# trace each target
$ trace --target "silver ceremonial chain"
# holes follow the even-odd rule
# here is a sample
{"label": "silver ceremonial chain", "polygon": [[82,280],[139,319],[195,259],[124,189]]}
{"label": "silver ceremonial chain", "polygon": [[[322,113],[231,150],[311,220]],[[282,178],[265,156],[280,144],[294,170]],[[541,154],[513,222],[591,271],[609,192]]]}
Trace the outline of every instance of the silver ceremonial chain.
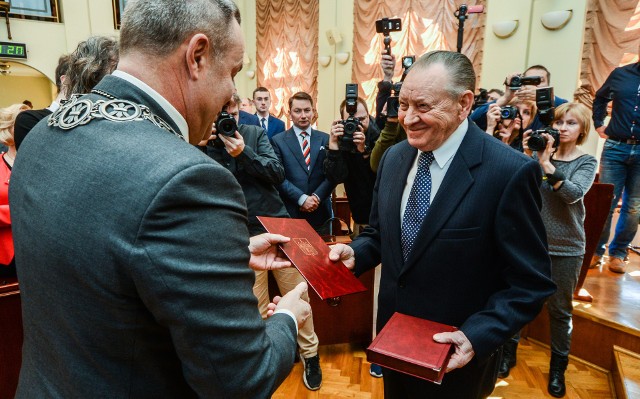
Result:
{"label": "silver ceremonial chain", "polygon": [[130,101],[116,98],[112,95],[103,91],[93,89],[92,93],[100,95],[110,99],[93,101],[88,99],[78,99],[83,95],[75,94],[48,118],[48,125],[58,127],[64,130],[72,129],[78,126],[87,124],[94,119],[105,119],[116,122],[123,122],[148,120],[156,126],[168,131],[183,140],[183,136],[177,132],[166,122],[160,117],[152,112],[147,106],[134,103]]}

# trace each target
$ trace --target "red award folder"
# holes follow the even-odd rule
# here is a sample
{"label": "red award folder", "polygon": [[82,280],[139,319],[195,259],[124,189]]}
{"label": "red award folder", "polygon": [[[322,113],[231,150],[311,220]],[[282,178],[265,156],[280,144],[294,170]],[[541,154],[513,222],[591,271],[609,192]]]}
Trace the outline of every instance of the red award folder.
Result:
{"label": "red award folder", "polygon": [[453,351],[453,344],[444,344],[435,342],[432,337],[436,333],[457,331],[455,327],[395,312],[367,349],[367,360],[372,363],[436,383],[441,384],[450,357]]}
{"label": "red award folder", "polygon": [[330,248],[305,219],[299,219],[264,217],[256,217],[269,233],[279,234],[292,238],[288,243],[281,244],[282,250],[292,263],[322,300],[335,297],[366,291],[365,287],[341,261],[333,262],[329,259]]}

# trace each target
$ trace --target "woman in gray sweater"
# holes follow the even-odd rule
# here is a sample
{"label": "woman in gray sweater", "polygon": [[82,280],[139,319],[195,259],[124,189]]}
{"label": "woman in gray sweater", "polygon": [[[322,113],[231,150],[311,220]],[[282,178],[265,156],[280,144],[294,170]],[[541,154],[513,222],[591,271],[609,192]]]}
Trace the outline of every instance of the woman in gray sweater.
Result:
{"label": "woman in gray sweater", "polygon": [[[529,148],[531,132],[525,132],[523,142],[524,152],[538,160],[544,174],[541,188],[542,200],[542,216],[546,228],[550,255],[552,263],[552,279],[557,285],[557,291],[546,301],[550,319],[551,339],[551,357],[548,390],[553,397],[563,397],[566,391],[564,377],[571,343],[572,321],[572,296],[576,286],[585,251],[585,235],[584,226],[585,210],[583,199],[593,182],[596,174],[597,162],[593,156],[585,154],[577,147],[585,141],[591,128],[591,113],[587,107],[578,103],[565,103],[556,108],[552,127],[559,132],[558,144],[552,135],[545,133],[541,135],[546,141],[546,146],[535,152]],[[507,370],[514,365],[517,340],[514,339],[505,345],[502,366]]]}

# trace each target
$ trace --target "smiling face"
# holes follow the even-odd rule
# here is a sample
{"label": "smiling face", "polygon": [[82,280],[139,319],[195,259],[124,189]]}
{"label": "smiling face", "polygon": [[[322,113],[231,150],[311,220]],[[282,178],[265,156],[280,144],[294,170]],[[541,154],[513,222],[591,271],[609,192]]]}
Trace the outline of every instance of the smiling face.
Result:
{"label": "smiling face", "polygon": [[468,90],[459,96],[455,96],[445,89],[449,86],[450,77],[446,67],[441,63],[434,63],[419,69],[413,69],[407,76],[403,84],[399,98],[399,109],[398,116],[400,123],[407,133],[407,138],[410,145],[422,151],[432,151],[440,147],[451,135],[468,115],[473,101],[474,93]]}

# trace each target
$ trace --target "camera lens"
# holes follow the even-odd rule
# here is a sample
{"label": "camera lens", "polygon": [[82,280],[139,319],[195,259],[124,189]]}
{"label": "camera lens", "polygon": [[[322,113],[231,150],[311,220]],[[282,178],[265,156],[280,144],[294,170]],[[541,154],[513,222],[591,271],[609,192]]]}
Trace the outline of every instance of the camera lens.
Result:
{"label": "camera lens", "polygon": [[536,151],[541,151],[545,149],[547,144],[547,139],[540,134],[541,133],[533,132],[529,138],[528,142],[528,146],[531,150]]}
{"label": "camera lens", "polygon": [[501,107],[500,112],[501,119],[505,119],[510,120],[515,119],[517,115],[517,108],[516,108],[512,106],[504,106],[506,107]]}

